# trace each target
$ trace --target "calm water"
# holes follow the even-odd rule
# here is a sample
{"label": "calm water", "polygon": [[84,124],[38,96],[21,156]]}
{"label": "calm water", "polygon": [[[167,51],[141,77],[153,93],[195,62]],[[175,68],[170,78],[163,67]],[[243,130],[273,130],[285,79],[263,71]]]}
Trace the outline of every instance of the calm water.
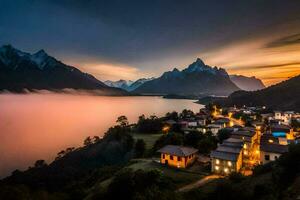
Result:
{"label": "calm water", "polygon": [[24,169],[33,164],[36,159],[44,159],[48,161],[53,160],[57,152],[68,147],[77,147],[82,145],[83,141],[87,136],[102,135],[110,126],[114,125],[117,117],[121,115],[126,115],[130,122],[136,122],[138,118],[142,113],[148,116],[153,114],[161,116],[170,111],[181,111],[187,109],[197,111],[203,106],[193,103],[193,100],[182,100],[164,99],[160,97],[106,97],[54,94],[31,94],[27,95],[0,95],[0,177],[7,175],[14,169]]}

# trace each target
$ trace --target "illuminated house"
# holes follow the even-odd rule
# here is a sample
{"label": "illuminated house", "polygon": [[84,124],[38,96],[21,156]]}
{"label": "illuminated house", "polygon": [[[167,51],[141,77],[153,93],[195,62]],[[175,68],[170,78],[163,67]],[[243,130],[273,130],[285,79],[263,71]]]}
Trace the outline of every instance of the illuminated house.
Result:
{"label": "illuminated house", "polygon": [[198,150],[194,148],[181,146],[173,145],[168,145],[158,150],[159,153],[161,153],[160,163],[165,164],[174,167],[181,168],[185,168],[190,165],[194,162],[196,158],[196,154],[198,151]]}
{"label": "illuminated house", "polygon": [[243,144],[242,140],[235,138],[230,138],[228,139],[223,141],[221,145],[220,144],[216,150],[212,151],[210,155],[212,163],[211,167],[211,171],[214,173],[221,174],[228,174],[233,172],[237,172],[241,169],[242,165],[242,161],[243,157],[242,152]]}
{"label": "illuminated house", "polygon": [[275,111],[274,114],[274,118],[277,120],[281,120],[284,122],[282,123],[289,124],[291,123],[291,120],[295,114],[293,111],[289,111],[283,112],[279,111]]}
{"label": "illuminated house", "polygon": [[239,139],[243,141],[243,154],[246,159],[251,156],[251,154],[253,151],[254,145],[257,139],[257,132],[250,131],[246,131],[242,130],[244,131],[238,131],[231,133],[231,137],[234,138]]}
{"label": "illuminated house", "polygon": [[287,139],[288,140],[294,140],[295,138],[294,139],[294,134],[293,130],[290,126],[286,125],[282,125],[281,123],[281,125],[277,124],[278,125],[272,125],[270,128],[270,130],[273,136],[276,137],[282,137]]}
{"label": "illuminated house", "polygon": [[261,164],[265,164],[269,162],[277,160],[282,154],[288,152],[288,146],[286,145],[282,145],[274,143],[264,143],[260,145],[260,160]]}

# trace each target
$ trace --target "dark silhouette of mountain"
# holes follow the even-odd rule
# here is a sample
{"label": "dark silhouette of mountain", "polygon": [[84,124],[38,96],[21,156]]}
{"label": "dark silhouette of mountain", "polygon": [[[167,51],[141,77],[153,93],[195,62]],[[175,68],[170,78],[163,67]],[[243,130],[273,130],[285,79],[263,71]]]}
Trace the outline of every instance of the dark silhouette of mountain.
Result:
{"label": "dark silhouette of mountain", "polygon": [[113,95],[127,94],[124,90],[109,87],[88,73],[84,73],[74,67],[65,64],[48,55],[43,49],[33,54],[26,53],[14,48],[10,45],[5,45],[0,48],[0,90],[6,90],[16,92],[21,92],[25,89],[30,90],[39,90],[43,89],[50,90],[59,90],[69,88],[73,89],[94,90],[98,90],[102,92],[102,94]]}
{"label": "dark silhouette of mountain", "polygon": [[253,91],[263,89],[265,88],[265,86],[261,80],[253,76],[252,77],[248,77],[240,75],[230,75],[230,77],[231,81],[237,85],[240,89],[247,91]]}
{"label": "dark silhouette of mountain", "polygon": [[297,76],[290,79],[264,89],[257,91],[237,91],[232,94],[224,101],[218,102],[225,105],[234,105],[241,106],[245,105],[250,106],[267,106],[273,109],[287,110],[291,110],[300,111],[300,75]]}
{"label": "dark silhouette of mountain", "polygon": [[175,68],[171,71],[166,72],[160,77],[142,84],[141,86],[134,90],[134,92],[142,94],[161,94],[166,95],[166,94],[189,95],[227,95],[235,91],[240,90],[235,84],[231,81],[229,76],[225,69],[215,67],[211,67],[205,64],[202,60],[198,58],[195,62],[190,65],[185,69],[181,71]]}

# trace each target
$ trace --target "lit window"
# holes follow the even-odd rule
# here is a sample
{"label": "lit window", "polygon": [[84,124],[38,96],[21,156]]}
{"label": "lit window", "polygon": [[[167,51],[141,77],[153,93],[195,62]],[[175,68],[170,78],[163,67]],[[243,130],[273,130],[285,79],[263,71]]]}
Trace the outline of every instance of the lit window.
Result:
{"label": "lit window", "polygon": [[248,152],[246,151],[244,151],[244,155],[248,155]]}
{"label": "lit window", "polygon": [[232,162],[230,161],[228,161],[228,166],[231,167],[232,166]]}
{"label": "lit window", "polygon": [[215,166],[215,170],[219,170],[219,166]]}
{"label": "lit window", "polygon": [[243,147],[245,149],[247,149],[247,144],[244,144]]}
{"label": "lit window", "polygon": [[216,164],[219,164],[220,162],[217,158],[216,160]]}
{"label": "lit window", "polygon": [[229,172],[228,168],[224,168],[224,172],[227,173]]}

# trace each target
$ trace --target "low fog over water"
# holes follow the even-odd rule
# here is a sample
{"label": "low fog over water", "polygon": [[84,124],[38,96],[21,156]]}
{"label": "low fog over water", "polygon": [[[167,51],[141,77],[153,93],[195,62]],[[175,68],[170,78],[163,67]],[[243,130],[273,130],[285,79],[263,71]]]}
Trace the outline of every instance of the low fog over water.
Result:
{"label": "low fog over water", "polygon": [[25,95],[1,94],[0,100],[0,177],[7,175],[15,169],[25,169],[30,166],[38,159],[44,159],[49,162],[54,159],[58,152],[69,147],[77,147],[82,145],[83,141],[87,136],[102,135],[110,126],[114,125],[117,117],[121,115],[126,115],[131,123],[136,121],[141,114],[148,116],[154,114],[158,116],[163,116],[166,112],[175,111],[181,112],[184,109],[190,109],[197,112],[202,106],[194,103],[190,100],[164,99],[160,97],[105,97],[82,95],[54,94],[27,94]]}

